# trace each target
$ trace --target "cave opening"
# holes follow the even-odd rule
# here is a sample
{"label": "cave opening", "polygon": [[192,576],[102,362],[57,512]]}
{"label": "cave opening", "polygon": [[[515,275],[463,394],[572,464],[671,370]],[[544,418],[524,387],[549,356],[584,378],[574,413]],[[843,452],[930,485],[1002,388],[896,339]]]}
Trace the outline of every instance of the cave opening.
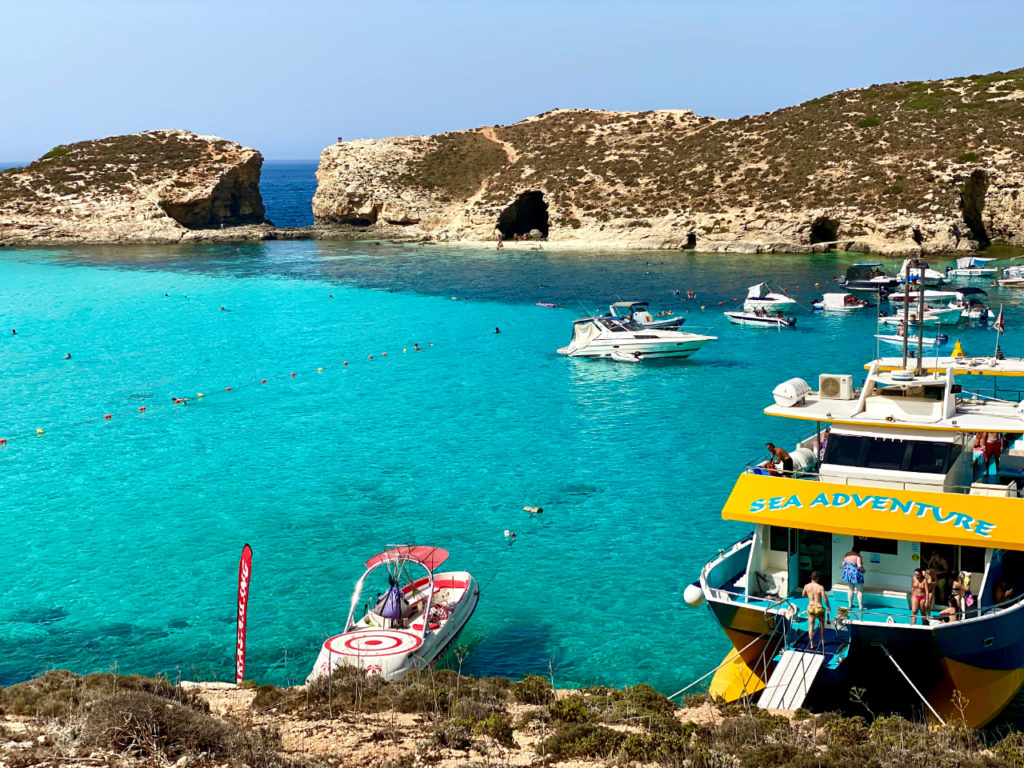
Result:
{"label": "cave opening", "polygon": [[820,217],[811,222],[810,235],[810,244],[827,243],[833,245],[838,238],[839,221],[824,217]]}
{"label": "cave opening", "polygon": [[687,234],[685,243],[683,247],[684,250],[692,250],[696,249],[697,239],[695,233],[691,232]]}
{"label": "cave opening", "polygon": [[351,218],[344,218],[342,223],[357,227],[368,227],[374,223],[374,221],[368,218],[362,218],[355,217]]}
{"label": "cave opening", "polygon": [[988,184],[988,176],[983,170],[975,170],[965,182],[961,188],[960,206],[965,224],[969,229],[973,239],[977,241],[980,248],[987,248],[991,242],[983,223],[982,216]]}
{"label": "cave opening", "polygon": [[543,193],[539,191],[529,191],[519,195],[513,203],[503,210],[498,219],[497,226],[503,240],[517,236],[529,236],[533,230],[539,231],[542,238],[547,238],[549,230],[548,206],[543,197]]}

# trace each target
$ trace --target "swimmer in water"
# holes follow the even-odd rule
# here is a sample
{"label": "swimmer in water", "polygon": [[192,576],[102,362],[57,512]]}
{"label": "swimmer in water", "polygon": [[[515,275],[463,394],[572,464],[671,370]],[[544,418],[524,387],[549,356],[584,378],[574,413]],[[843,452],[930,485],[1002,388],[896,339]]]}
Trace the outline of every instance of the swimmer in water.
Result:
{"label": "swimmer in water", "polygon": [[64,357],[65,360],[67,360],[71,359],[71,354],[69,353],[67,353]]}

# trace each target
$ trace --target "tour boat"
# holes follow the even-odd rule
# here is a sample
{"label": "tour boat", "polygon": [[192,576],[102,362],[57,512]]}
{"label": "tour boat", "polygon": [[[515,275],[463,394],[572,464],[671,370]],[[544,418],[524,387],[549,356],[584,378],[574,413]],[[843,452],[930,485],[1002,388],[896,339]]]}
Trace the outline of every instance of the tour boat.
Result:
{"label": "tour boat", "polygon": [[994,275],[997,269],[986,265],[998,259],[992,258],[984,258],[973,256],[967,256],[956,259],[956,267],[947,268],[947,274],[956,276],[975,277],[985,277]]}
{"label": "tour boat", "polygon": [[796,323],[796,318],[791,316],[785,316],[780,313],[772,315],[765,313],[738,311],[725,311],[724,314],[731,323],[741,325],[769,327],[779,328],[784,327],[795,327]]}
{"label": "tour boat", "polygon": [[833,312],[847,312],[859,310],[875,305],[864,299],[859,299],[849,293],[825,293],[821,299],[817,300],[812,303],[812,309],[820,311]]}
{"label": "tour boat", "polygon": [[789,311],[797,302],[785,294],[771,293],[767,284],[763,282],[749,288],[744,304],[744,309],[749,312],[759,308],[772,313],[779,311]]}
{"label": "tour boat", "polygon": [[649,302],[643,301],[619,301],[608,306],[610,315],[621,320],[629,320],[635,324],[645,328],[652,328],[670,330],[678,329],[685,321],[684,317],[671,315],[662,317],[652,316],[649,309]]}
{"label": "tour boat", "polygon": [[[441,658],[454,642],[475,610],[479,595],[479,585],[469,573],[462,571],[439,573],[434,572],[449,556],[448,552],[437,547],[400,545],[390,548],[365,561],[366,570],[354,588],[344,632],[326,639],[306,683],[329,675],[340,665],[364,669],[369,676],[378,675],[387,680],[398,679],[412,670],[427,667]],[[389,586],[382,595],[378,595],[371,608],[367,603],[363,617],[356,618],[365,581],[371,573],[381,567],[386,569]]]}
{"label": "tour boat", "polygon": [[883,295],[897,286],[898,280],[885,274],[881,269],[881,263],[874,262],[872,263],[860,263],[849,266],[844,279],[839,282],[840,286],[849,291],[868,292],[878,295]]}
{"label": "tour boat", "polygon": [[[960,322],[962,310],[958,307],[939,309],[926,307],[923,316],[923,323],[924,327],[949,326],[955,326]],[[898,325],[904,323],[903,312],[879,317],[879,323],[886,325]],[[907,322],[910,327],[916,327],[918,323],[918,311],[912,307]]]}
{"label": "tour boat", "polygon": [[[764,456],[741,473],[722,510],[723,519],[748,523],[754,530],[718,551],[683,594],[688,605],[706,604],[733,646],[713,676],[710,694],[732,701],[757,696],[760,707],[828,711],[864,706],[875,712],[925,713],[932,720],[978,727],[989,722],[1014,699],[1024,684],[1024,506],[1019,485],[1024,477],[1024,405],[1019,402],[1024,359],[920,357],[914,362],[932,366],[907,370],[907,359],[883,358],[872,362],[860,388],[851,374],[820,374],[817,392],[800,378],[776,386],[767,415],[801,420],[814,428],[789,453],[795,459],[792,472],[765,467]],[[809,600],[802,593],[814,570],[831,603],[823,643],[811,651],[807,636]],[[934,609],[915,617],[911,597],[913,569],[933,569],[937,592]],[[862,604],[851,600],[841,580],[845,572],[853,582],[862,578]],[[845,555],[857,550],[864,568],[843,569]],[[993,437],[977,452],[975,433]],[[994,388],[994,399],[975,392],[981,385]],[[1006,446],[992,468],[997,446]],[[955,378],[968,373],[962,386]]]}
{"label": "tour boat", "polygon": [[557,350],[559,354],[572,357],[610,358],[626,361],[636,361],[652,358],[687,358],[716,337],[696,334],[675,330],[644,328],[631,322],[608,316],[596,317],[587,317],[574,321],[572,337],[568,345]]}

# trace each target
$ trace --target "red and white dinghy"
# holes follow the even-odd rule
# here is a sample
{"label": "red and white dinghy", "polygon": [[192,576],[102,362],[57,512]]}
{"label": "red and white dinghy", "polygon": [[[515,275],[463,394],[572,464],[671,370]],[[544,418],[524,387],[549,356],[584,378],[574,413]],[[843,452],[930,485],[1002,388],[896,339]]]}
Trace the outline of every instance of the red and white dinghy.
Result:
{"label": "red and white dinghy", "polygon": [[[365,669],[368,675],[379,675],[388,680],[398,679],[411,670],[423,668],[437,661],[451,646],[475,610],[479,595],[479,585],[469,573],[463,571],[433,573],[450,556],[447,551],[435,547],[402,545],[379,553],[365,563],[366,570],[355,586],[344,631],[326,640],[306,682],[329,675],[340,665]],[[382,566],[387,569],[390,587],[360,619],[354,620],[364,583],[369,574]],[[414,577],[410,570],[417,574],[422,570],[427,575]]]}

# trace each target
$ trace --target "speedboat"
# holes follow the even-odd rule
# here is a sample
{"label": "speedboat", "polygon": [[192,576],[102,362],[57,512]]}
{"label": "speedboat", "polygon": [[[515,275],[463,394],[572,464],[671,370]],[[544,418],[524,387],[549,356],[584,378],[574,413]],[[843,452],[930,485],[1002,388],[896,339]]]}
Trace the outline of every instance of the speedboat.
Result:
{"label": "speedboat", "polygon": [[959,309],[964,319],[978,320],[984,325],[991,319],[995,319],[995,313],[984,304],[987,299],[987,294],[983,289],[972,287],[961,287],[956,291],[954,299],[948,305],[950,309]]}
{"label": "speedboat", "polygon": [[[400,545],[386,550],[365,561],[366,570],[355,586],[344,632],[326,639],[306,682],[329,676],[338,666],[349,666],[365,670],[368,676],[378,675],[387,680],[398,679],[410,671],[427,667],[441,658],[454,642],[475,610],[479,595],[479,587],[475,579],[466,571],[438,573],[433,572],[450,556],[448,552],[437,547]],[[386,569],[389,587],[372,604],[364,605],[364,616],[356,618],[365,581],[371,573],[381,567]]]}
{"label": "speedboat", "polygon": [[999,286],[1020,288],[1024,287],[1024,265],[1013,265],[1003,269],[1001,275],[993,284]]}
{"label": "speedboat", "polygon": [[948,282],[947,278],[945,274],[936,270],[932,269],[926,264],[919,260],[911,259],[905,259],[900,269],[897,274],[897,279],[900,284],[906,283],[908,272],[910,276],[909,281],[911,285],[920,284],[922,280],[920,272],[923,266],[924,272],[923,283],[926,287],[942,285]]}
{"label": "speedboat", "polygon": [[822,298],[812,303],[812,309],[821,311],[832,312],[848,312],[858,310],[875,305],[866,300],[857,298],[849,293],[825,293]]}
{"label": "speedboat", "polygon": [[[954,326],[958,324],[961,318],[961,310],[957,307],[938,309],[926,307],[923,317],[923,323],[924,327],[947,326]],[[879,322],[885,325],[898,325],[904,323],[903,312],[893,315],[880,317]],[[916,327],[918,323],[918,314],[917,309],[912,307],[907,322],[910,327]]]}
{"label": "speedboat", "polygon": [[[935,301],[955,298],[957,292],[953,291],[927,290],[926,288],[923,293],[926,301]],[[907,292],[903,289],[892,293],[888,297],[890,302],[897,303],[902,303],[907,295]],[[909,297],[912,302],[919,302],[921,291],[913,286],[909,292]]]}
{"label": "speedboat", "polygon": [[797,304],[795,300],[784,294],[772,293],[767,284],[763,282],[749,288],[747,297],[744,303],[744,309],[749,312],[758,309],[763,309],[771,313],[778,311],[787,311]]}
{"label": "speedboat", "polygon": [[992,258],[984,258],[973,256],[967,256],[956,259],[956,267],[947,268],[947,274],[950,275],[970,277],[986,277],[994,275],[997,271],[995,267],[988,267],[987,264],[998,259]]}
{"label": "speedboat", "polygon": [[[1024,687],[1024,506],[1018,480],[1024,473],[1024,426],[1018,378],[1024,371],[1024,359],[919,356],[910,365],[935,364],[907,371],[907,360],[892,357],[871,361],[861,382],[854,372],[820,374],[816,389],[797,377],[777,385],[765,414],[811,427],[789,452],[793,466],[765,471],[765,455],[754,459],[739,475],[720,513],[729,524],[745,523],[750,531],[734,542],[708,543],[709,559],[683,596],[689,606],[705,605],[730,645],[710,684],[710,695],[728,701],[755,700],[758,707],[830,712],[848,706],[852,696],[870,711],[927,717],[931,722],[976,728],[993,721]],[[921,607],[912,594],[911,576],[915,568],[935,571],[934,607]],[[829,601],[830,612],[813,610],[803,587],[816,579]],[[989,450],[975,452],[975,433],[988,433],[987,445],[1006,445],[994,471]],[[848,593],[844,575],[857,586]],[[978,394],[985,387],[995,398]]]}
{"label": "speedboat", "polygon": [[[881,341],[887,343],[902,345],[906,339],[911,348],[915,347],[918,343],[918,337],[915,335],[906,336],[897,334],[876,334],[875,337]],[[935,337],[924,336],[922,342],[926,349],[940,348],[949,344],[949,337],[945,334],[940,334]]]}
{"label": "speedboat", "polygon": [[791,316],[785,316],[780,314],[770,315],[764,312],[726,311],[723,313],[731,323],[741,325],[769,327],[781,328],[782,327],[795,327],[796,323],[796,318]]}
{"label": "speedboat", "polygon": [[881,263],[860,263],[849,266],[844,279],[840,281],[839,285],[849,291],[868,292],[878,295],[883,295],[897,286],[898,282],[896,278],[886,275],[881,269]]}
{"label": "speedboat", "polygon": [[666,316],[658,317],[652,315],[649,309],[649,302],[644,301],[640,302],[621,301],[613,303],[609,307],[610,315],[621,320],[629,320],[642,327],[672,330],[677,329],[685,322],[685,318],[678,316]]}
{"label": "speedboat", "polygon": [[717,337],[696,334],[675,330],[644,328],[631,322],[608,316],[596,317],[587,317],[574,321],[572,337],[568,345],[557,350],[559,354],[572,357],[613,358],[617,360],[637,361],[649,358],[686,358]]}

